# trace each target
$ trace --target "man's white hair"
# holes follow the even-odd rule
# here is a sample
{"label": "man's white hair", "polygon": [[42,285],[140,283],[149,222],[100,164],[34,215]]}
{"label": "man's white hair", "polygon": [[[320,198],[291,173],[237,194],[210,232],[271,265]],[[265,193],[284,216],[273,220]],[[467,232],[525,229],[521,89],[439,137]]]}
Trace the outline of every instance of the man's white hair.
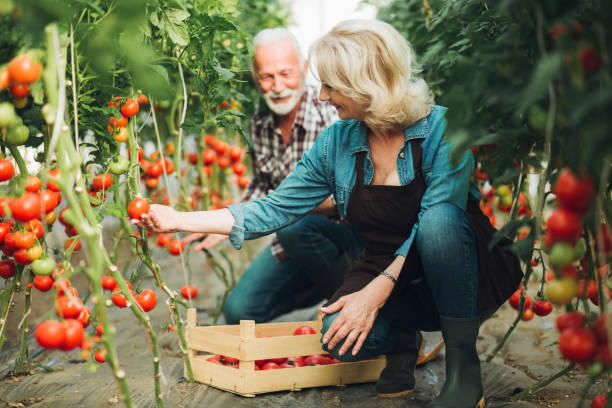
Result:
{"label": "man's white hair", "polygon": [[[253,48],[270,44],[276,43],[288,38],[291,40],[298,55],[300,66],[300,70],[303,71],[305,63],[305,58],[301,50],[301,48],[296,38],[287,28],[282,27],[268,28],[262,30],[253,37]],[[256,71],[252,60],[251,67],[253,73]]]}

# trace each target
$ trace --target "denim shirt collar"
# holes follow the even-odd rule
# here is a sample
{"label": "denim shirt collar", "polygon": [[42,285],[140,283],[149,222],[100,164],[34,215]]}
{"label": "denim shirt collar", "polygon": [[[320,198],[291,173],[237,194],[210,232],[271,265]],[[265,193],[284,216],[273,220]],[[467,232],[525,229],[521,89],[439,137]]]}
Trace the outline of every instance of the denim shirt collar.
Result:
{"label": "denim shirt collar", "polygon": [[[404,141],[407,142],[413,139],[426,137],[429,133],[429,124],[426,116],[404,130]],[[359,152],[369,150],[369,146],[367,138],[368,128],[364,122],[358,120],[357,124],[359,131],[359,137],[353,140],[351,144],[351,154],[353,155]]]}

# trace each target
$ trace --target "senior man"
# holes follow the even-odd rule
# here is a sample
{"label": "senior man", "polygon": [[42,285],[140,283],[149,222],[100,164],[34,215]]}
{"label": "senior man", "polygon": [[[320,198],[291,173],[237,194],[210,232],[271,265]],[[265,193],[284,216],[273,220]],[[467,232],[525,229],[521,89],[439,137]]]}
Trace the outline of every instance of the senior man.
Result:
{"label": "senior man", "polygon": [[[226,300],[224,314],[227,324],[237,324],[242,319],[265,322],[293,310],[314,305],[333,294],[340,285],[352,262],[363,248],[363,241],[350,226],[339,219],[332,196],[310,214],[276,233],[271,242],[250,265]],[[321,131],[338,119],[334,107],[319,100],[317,88],[304,82],[309,68],[295,37],[285,28],[264,29],[253,38],[254,54],[251,67],[251,73],[264,101],[250,119],[249,129],[253,144],[252,158],[253,177],[241,200],[247,201],[265,196],[279,185],[292,171],[304,152],[310,148]],[[228,236],[211,234],[193,248],[198,250],[211,248]],[[193,233],[184,241],[190,241],[203,237]]]}

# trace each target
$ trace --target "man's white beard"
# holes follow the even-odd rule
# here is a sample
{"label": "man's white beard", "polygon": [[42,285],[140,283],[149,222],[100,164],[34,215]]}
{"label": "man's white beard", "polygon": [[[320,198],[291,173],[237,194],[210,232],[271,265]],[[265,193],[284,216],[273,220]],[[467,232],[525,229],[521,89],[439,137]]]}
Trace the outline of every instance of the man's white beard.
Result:
{"label": "man's white beard", "polygon": [[[305,91],[305,87],[303,83],[298,90],[290,89],[286,89],[280,93],[277,93],[271,90],[262,95],[264,100],[272,112],[278,115],[283,116],[291,112],[297,105],[300,101]],[[288,101],[280,103],[275,102],[274,99],[281,99],[291,97]]]}

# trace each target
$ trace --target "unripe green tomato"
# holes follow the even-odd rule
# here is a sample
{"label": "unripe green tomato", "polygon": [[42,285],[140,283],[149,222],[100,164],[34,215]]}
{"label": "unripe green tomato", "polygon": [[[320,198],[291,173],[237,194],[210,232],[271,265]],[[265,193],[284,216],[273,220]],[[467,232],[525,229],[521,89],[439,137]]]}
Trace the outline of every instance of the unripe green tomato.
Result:
{"label": "unripe green tomato", "polygon": [[130,163],[128,158],[124,156],[120,156],[110,163],[109,167],[109,171],[113,174],[118,175],[122,174],[126,172],[128,168]]}
{"label": "unripe green tomato", "polygon": [[593,363],[588,367],[587,372],[590,377],[594,378],[598,376],[602,373],[603,369],[603,366],[601,362],[598,361]]}
{"label": "unripe green tomato", "polygon": [[15,9],[15,5],[13,0],[2,0],[0,3],[0,16],[8,16],[12,14]]}
{"label": "unripe green tomato", "polygon": [[163,109],[168,109],[170,106],[170,101],[168,100],[160,100],[158,103],[159,107]]}
{"label": "unripe green tomato", "polygon": [[7,127],[12,125],[15,121],[17,115],[16,114],[13,105],[7,102],[3,102],[5,103],[0,103],[0,127]]}
{"label": "unripe green tomato", "polygon": [[573,261],[576,261],[581,259],[584,255],[586,251],[586,246],[585,242],[583,238],[579,239],[575,246],[573,250],[574,255],[573,257]]}
{"label": "unripe green tomato", "polygon": [[36,260],[32,262],[31,267],[33,272],[37,275],[50,275],[54,270],[56,265],[54,260],[50,257],[45,257]]}
{"label": "unripe green tomato", "polygon": [[546,112],[539,106],[535,105],[530,110],[528,114],[528,122],[532,128],[538,131],[544,131],[546,127],[548,116]]}
{"label": "unripe green tomato", "polygon": [[574,257],[574,249],[569,243],[565,242],[557,242],[552,246],[550,253],[550,261],[552,266],[556,268],[561,268],[571,263]]}
{"label": "unripe green tomato", "polygon": [[576,283],[573,279],[569,278],[563,278],[558,280],[554,280],[546,284],[544,290],[545,297],[552,303],[556,305],[565,305],[569,303],[576,295],[577,291],[577,287]]}
{"label": "unripe green tomato", "polygon": [[15,146],[19,145],[23,145],[28,139],[29,135],[29,130],[26,125],[21,124],[19,125],[9,127],[5,137],[6,143]]}
{"label": "unripe green tomato", "polygon": [[499,198],[500,202],[500,204],[504,206],[505,207],[511,206],[512,204],[512,195],[510,194],[506,194],[508,195],[504,195]]}
{"label": "unripe green tomato", "polygon": [[512,194],[511,193],[511,190],[509,186],[505,184],[502,184],[495,189],[495,194],[501,197]]}

